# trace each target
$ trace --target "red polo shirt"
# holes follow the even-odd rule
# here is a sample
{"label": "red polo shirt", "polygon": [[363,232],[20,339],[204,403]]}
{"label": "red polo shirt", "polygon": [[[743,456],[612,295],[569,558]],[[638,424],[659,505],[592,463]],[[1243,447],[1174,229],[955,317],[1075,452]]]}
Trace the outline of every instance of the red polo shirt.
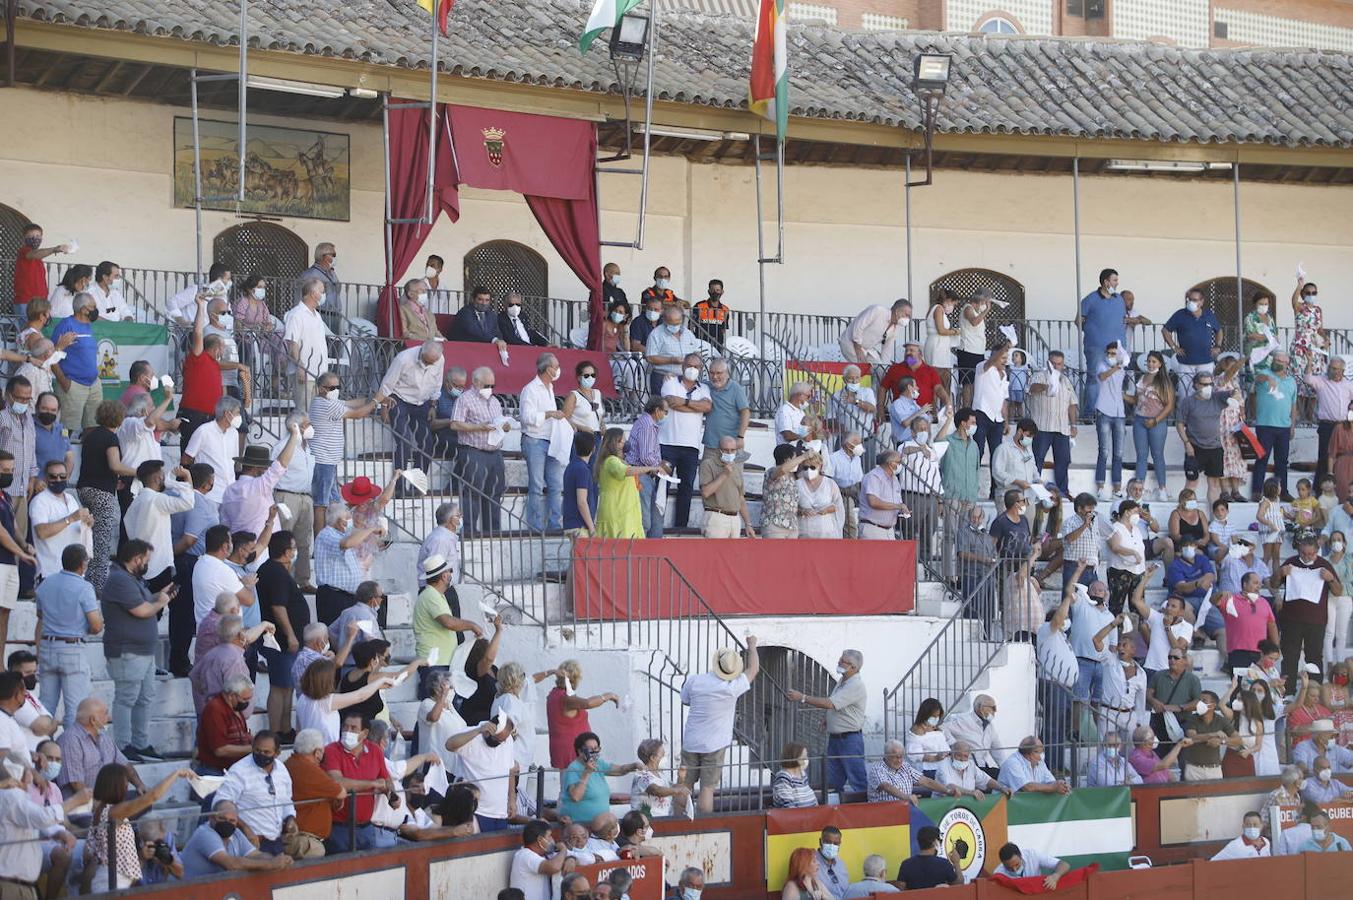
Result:
{"label": "red polo shirt", "polygon": [[225,770],[240,759],[216,756],[215,749],[228,745],[247,746],[252,745],[252,736],[244,716],[231,707],[219,693],[210,698],[203,709],[198,724],[197,743],[198,749],[197,758],[203,765]]}
{"label": "red polo shirt", "polygon": [[[322,768],[327,772],[338,772],[347,779],[371,781],[388,776],[384,758],[377,746],[369,741],[362,745],[360,755],[356,756],[349,752],[337,741],[326,746]],[[356,822],[360,825],[369,823],[374,810],[375,794],[369,791],[356,796]],[[334,822],[340,824],[345,823],[349,817],[346,798],[334,814]]]}
{"label": "red polo shirt", "polygon": [[195,355],[190,352],[183,361],[183,381],[181,407],[214,416],[216,404],[224,394],[220,363],[205,351]]}
{"label": "red polo shirt", "polygon": [[49,292],[44,263],[39,259],[31,259],[26,256],[27,247],[21,246],[18,251],[14,269],[14,304],[26,304],[35,298],[47,299]]}
{"label": "red polo shirt", "polygon": [[935,369],[922,361],[915,370],[904,363],[895,363],[888,368],[881,383],[881,387],[886,394],[888,404],[900,397],[900,380],[904,377],[913,377],[919,390],[918,404],[922,406],[935,402],[935,387],[940,384],[940,379]]}

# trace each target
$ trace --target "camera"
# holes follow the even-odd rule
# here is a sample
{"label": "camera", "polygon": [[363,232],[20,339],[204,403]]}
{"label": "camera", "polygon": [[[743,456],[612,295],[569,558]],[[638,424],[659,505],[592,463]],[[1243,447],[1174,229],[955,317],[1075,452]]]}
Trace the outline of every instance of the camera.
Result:
{"label": "camera", "polygon": [[157,840],[154,844],[153,855],[154,859],[163,865],[168,866],[174,862],[173,852],[165,840]]}

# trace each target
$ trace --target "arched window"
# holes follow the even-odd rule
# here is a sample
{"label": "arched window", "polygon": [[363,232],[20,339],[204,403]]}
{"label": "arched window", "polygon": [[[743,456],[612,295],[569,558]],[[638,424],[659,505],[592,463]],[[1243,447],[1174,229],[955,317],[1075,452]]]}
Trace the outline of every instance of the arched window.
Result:
{"label": "arched window", "polygon": [[1012,278],[994,271],[974,268],[955,271],[941,277],[930,284],[930,296],[932,300],[940,290],[947,289],[953,291],[960,299],[960,310],[962,301],[974,296],[978,289],[983,287],[991,289],[995,299],[1009,305],[1004,307],[996,306],[986,320],[986,335],[988,348],[999,336],[997,329],[1001,325],[1014,323],[1019,337],[1019,346],[1026,346],[1022,323],[1025,318],[1025,291],[1022,285]]}
{"label": "arched window", "polygon": [[828,670],[803,652],[789,647],[763,645],[757,649],[762,674],[753,685],[753,689],[738,699],[735,723],[735,740],[748,746],[757,761],[774,771],[778,766],[784,746],[791,738],[808,747],[810,784],[822,784],[822,762],[826,749],[825,711],[789,702],[779,691],[770,689],[773,684],[794,688],[812,696],[827,696],[833,688],[833,679]]}
{"label": "arched window", "polygon": [[[1223,347],[1228,350],[1240,351],[1240,333],[1244,315],[1252,310],[1254,297],[1259,293],[1274,294],[1260,283],[1245,279],[1241,282],[1243,309],[1238,308],[1236,294],[1236,278],[1232,276],[1223,276],[1204,281],[1191,288],[1202,291],[1210,309],[1222,325],[1224,336]],[[1270,313],[1276,325],[1280,324],[1279,313],[1286,304],[1282,302],[1272,302]]]}
{"label": "arched window", "polygon": [[979,33],[994,34],[1019,34],[1023,32],[1013,23],[1009,20],[1001,16],[997,15],[987,19],[980,24],[977,29]]}
{"label": "arched window", "polygon": [[22,242],[22,230],[28,219],[16,210],[0,203],[0,265],[10,267],[6,276],[0,279],[0,308],[8,312],[12,310],[14,286],[12,272],[12,266],[17,256],[18,249]]}
{"label": "arched window", "polygon": [[502,296],[511,290],[524,294],[528,314],[544,319],[547,312],[542,298],[548,297],[548,265],[541,255],[525,245],[509,240],[494,240],[475,246],[465,256],[463,262],[463,281],[466,294],[478,286],[486,287],[491,293],[495,307],[501,307]]}
{"label": "arched window", "polygon": [[227,263],[236,279],[253,274],[258,274],[271,279],[294,279],[310,265],[307,243],[297,235],[280,225],[264,222],[251,222],[226,229],[214,238],[212,261]]}

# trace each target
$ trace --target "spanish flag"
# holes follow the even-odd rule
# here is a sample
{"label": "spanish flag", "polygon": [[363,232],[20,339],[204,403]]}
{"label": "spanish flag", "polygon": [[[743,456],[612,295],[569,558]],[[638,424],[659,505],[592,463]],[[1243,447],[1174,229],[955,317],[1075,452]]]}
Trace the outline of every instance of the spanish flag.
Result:
{"label": "spanish flag", "polygon": [[784,0],[760,0],[753,51],[749,87],[749,108],[754,112],[775,122],[778,141],[783,142],[787,132],[788,98],[787,39]]}
{"label": "spanish flag", "polygon": [[892,802],[810,807],[799,809],[772,809],[767,811],[766,850],[765,854],[767,890],[772,893],[780,891],[787,879],[789,858],[795,849],[803,847],[816,849],[819,845],[822,828],[832,825],[842,830],[841,859],[852,873],[860,872],[865,857],[877,853],[886,859],[889,871],[895,872],[903,859],[908,856],[910,808],[907,803]]}
{"label": "spanish flag", "polygon": [[418,5],[429,14],[437,16],[439,28],[442,35],[448,35],[447,22],[448,16],[454,4],[454,0],[417,0]]}

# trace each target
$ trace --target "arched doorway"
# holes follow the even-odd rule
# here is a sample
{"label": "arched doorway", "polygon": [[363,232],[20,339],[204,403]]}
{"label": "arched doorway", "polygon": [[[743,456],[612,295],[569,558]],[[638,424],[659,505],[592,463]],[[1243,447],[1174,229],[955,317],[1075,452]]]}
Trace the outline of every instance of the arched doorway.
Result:
{"label": "arched doorway", "polygon": [[466,295],[476,287],[486,287],[491,293],[495,308],[502,309],[502,299],[508,291],[517,291],[523,295],[528,318],[533,323],[547,321],[548,315],[544,299],[548,294],[548,265],[543,256],[525,245],[509,240],[495,240],[483,243],[471,249],[465,256],[463,262],[463,284]]}
{"label": "arched doorway", "polygon": [[[1236,278],[1232,276],[1223,276],[1200,282],[1190,289],[1202,291],[1210,309],[1222,325],[1224,337],[1224,349],[1237,351],[1241,349],[1240,333],[1244,315],[1251,310],[1254,298],[1260,294],[1273,296],[1273,292],[1260,283],[1244,278],[1241,282],[1243,309],[1238,306],[1236,295]],[[1287,303],[1274,301],[1270,304],[1275,326],[1280,325],[1280,312]]]}
{"label": "arched doorway", "polygon": [[826,751],[826,714],[824,710],[789,702],[776,687],[798,690],[812,696],[828,696],[834,685],[834,679],[827,669],[800,650],[779,646],[760,646],[758,652],[762,674],[753,685],[753,689],[738,699],[734,739],[749,747],[755,759],[774,771],[786,742],[793,740],[808,747],[810,783],[815,786],[823,783],[823,757]]}
{"label": "arched doorway", "polygon": [[[944,289],[952,290],[963,301],[974,296],[979,288],[989,288],[997,300],[1007,305],[1003,308],[997,306],[986,321],[986,338],[988,348],[998,336],[998,327],[1005,324],[1014,324],[1019,338],[1019,347],[1027,346],[1022,324],[1025,318],[1025,291],[1021,283],[1005,275],[988,269],[970,268],[950,272],[930,284],[930,297],[933,301],[938,292]],[[950,325],[957,326],[957,311]]]}
{"label": "arched doorway", "polygon": [[14,289],[12,267],[22,240],[24,225],[28,224],[28,219],[18,211],[0,202],[0,260],[5,265],[10,267],[9,274],[0,281],[0,309],[10,312],[13,308],[13,293]]}
{"label": "arched doorway", "polygon": [[[236,279],[241,280],[251,274],[258,274],[270,279],[294,279],[310,265],[307,243],[293,232],[279,225],[266,222],[251,222],[229,228],[218,234],[213,241],[213,261],[227,264]],[[294,299],[290,290],[269,290],[269,303],[274,315],[282,316]]]}

